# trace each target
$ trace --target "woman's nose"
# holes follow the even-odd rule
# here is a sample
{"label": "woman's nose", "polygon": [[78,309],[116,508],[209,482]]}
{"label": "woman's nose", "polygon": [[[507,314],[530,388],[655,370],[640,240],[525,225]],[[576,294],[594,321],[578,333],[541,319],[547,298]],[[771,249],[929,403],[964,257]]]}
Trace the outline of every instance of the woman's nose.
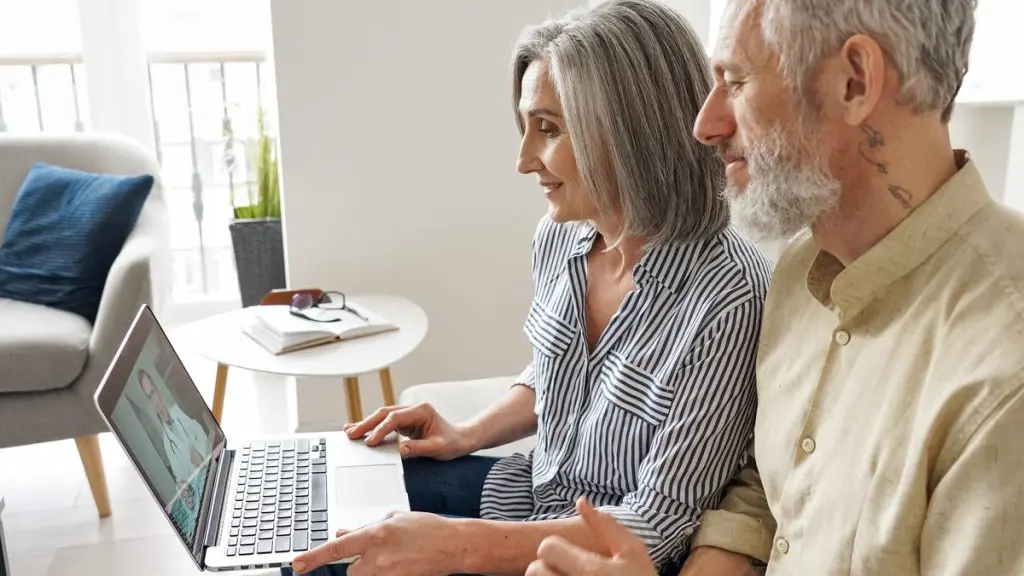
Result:
{"label": "woman's nose", "polygon": [[712,90],[705,102],[694,125],[693,134],[695,138],[703,144],[713,146],[730,139],[734,136],[736,129],[736,124],[732,109],[726,98],[720,90]]}
{"label": "woman's nose", "polygon": [[517,161],[517,171],[522,174],[528,174],[536,172],[543,168],[543,163],[540,159],[538,154],[534,151],[528,141],[524,138]]}

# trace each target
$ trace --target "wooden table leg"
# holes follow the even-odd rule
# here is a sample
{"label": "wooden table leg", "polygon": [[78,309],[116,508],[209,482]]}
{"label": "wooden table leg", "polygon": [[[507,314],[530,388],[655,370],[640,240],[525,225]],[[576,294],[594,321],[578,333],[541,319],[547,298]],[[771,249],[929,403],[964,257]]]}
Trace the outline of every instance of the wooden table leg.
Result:
{"label": "wooden table leg", "polygon": [[387,406],[395,406],[395,399],[393,387],[389,368],[385,367],[379,371],[379,375],[383,397],[384,405]]}
{"label": "wooden table leg", "polygon": [[345,377],[346,397],[348,408],[349,422],[353,423],[361,421],[363,417],[359,387],[358,377]]}
{"label": "wooden table leg", "polygon": [[221,421],[227,382],[228,366],[224,364],[218,364],[217,369],[214,394],[212,412],[219,424]]}

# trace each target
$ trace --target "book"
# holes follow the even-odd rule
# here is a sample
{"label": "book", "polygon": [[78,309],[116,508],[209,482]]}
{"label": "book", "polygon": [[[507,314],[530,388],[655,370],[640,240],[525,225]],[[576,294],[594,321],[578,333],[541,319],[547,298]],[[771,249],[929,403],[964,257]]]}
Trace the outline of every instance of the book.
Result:
{"label": "book", "polygon": [[368,336],[398,329],[396,325],[372,311],[354,304],[348,305],[367,318],[367,321],[348,311],[316,308],[302,311],[311,318],[325,319],[340,318],[338,322],[319,322],[292,315],[288,305],[253,306],[250,320],[243,326],[243,330],[247,335],[272,353],[276,355],[320,345]]}

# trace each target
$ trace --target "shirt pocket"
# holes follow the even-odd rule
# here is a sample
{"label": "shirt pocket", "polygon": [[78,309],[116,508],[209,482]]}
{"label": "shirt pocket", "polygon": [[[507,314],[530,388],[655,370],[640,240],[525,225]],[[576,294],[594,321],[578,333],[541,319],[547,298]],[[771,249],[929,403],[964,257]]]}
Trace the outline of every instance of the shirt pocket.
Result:
{"label": "shirt pocket", "polygon": [[674,390],[649,372],[629,362],[622,353],[614,350],[608,354],[600,375],[600,388],[604,397],[614,406],[653,426],[659,425],[668,417],[674,397]]}
{"label": "shirt pocket", "polygon": [[570,324],[550,311],[540,302],[535,300],[531,306],[525,323],[524,330],[534,349],[542,355],[550,358],[559,357],[565,354],[569,348],[575,336],[575,331]]}

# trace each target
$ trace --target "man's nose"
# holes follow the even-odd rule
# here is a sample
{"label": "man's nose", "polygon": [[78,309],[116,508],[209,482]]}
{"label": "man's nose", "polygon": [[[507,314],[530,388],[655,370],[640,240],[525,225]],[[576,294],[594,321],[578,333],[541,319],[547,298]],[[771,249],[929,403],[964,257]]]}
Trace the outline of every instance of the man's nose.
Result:
{"label": "man's nose", "polygon": [[706,100],[698,116],[694,126],[693,135],[697,140],[706,145],[713,146],[730,139],[736,134],[736,124],[731,105],[723,91],[714,88]]}

